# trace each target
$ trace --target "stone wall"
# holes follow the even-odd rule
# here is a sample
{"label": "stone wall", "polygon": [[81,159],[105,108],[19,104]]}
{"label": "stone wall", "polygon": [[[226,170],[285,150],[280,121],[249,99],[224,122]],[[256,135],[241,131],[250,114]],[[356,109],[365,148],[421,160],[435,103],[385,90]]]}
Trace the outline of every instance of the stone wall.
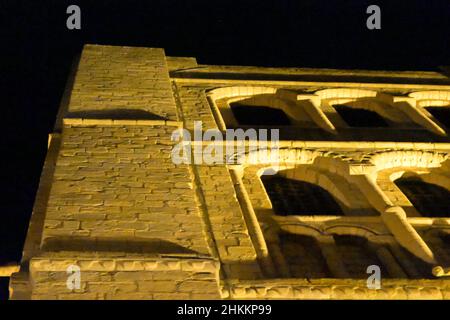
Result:
{"label": "stone wall", "polygon": [[[392,245],[401,253],[400,243],[420,258],[433,258],[419,235],[430,229],[448,229],[450,218],[437,219],[403,215],[402,207],[410,204],[392,186],[390,176],[397,168],[439,170],[440,176],[448,174],[450,148],[448,134],[419,108],[435,98],[429,91],[450,92],[449,79],[435,73],[358,71],[212,66],[197,65],[195,58],[167,58],[162,49],[86,45],[80,58],[72,85],[61,111],[46,161],[25,247],[20,271],[11,278],[12,299],[267,299],[271,298],[308,299],[388,298],[393,299],[449,299],[447,279],[387,279],[383,291],[369,290],[363,280],[345,278],[345,272],[334,266],[335,279],[280,279],[287,276],[275,267],[273,261],[284,260],[275,235],[279,231],[311,235],[320,239],[329,261],[338,261],[330,239],[333,234],[354,234]],[[295,128],[289,132],[292,138],[281,141],[282,168],[291,170],[287,175],[321,185],[348,207],[343,217],[294,217],[280,222],[273,214],[270,201],[259,178],[261,171],[271,166],[266,163],[234,165],[216,164],[173,164],[171,157],[173,131],[183,127],[193,133],[194,121],[202,121],[203,129],[225,129],[227,124],[219,109],[226,108],[229,98],[237,99],[255,94],[277,95],[277,99],[288,99],[291,106],[307,106],[312,116],[307,130]],[[391,128],[389,136],[385,131],[343,127],[339,121],[332,125],[336,112],[325,99],[338,100],[366,98],[380,99],[384,108],[398,107],[408,114],[415,113],[406,123],[421,126],[420,135]],[[72,265],[79,266],[81,274],[81,288],[71,291],[67,286],[67,268]],[[396,207],[393,213],[385,209]]]}
{"label": "stone wall", "polygon": [[48,203],[42,242],[44,248],[51,250],[61,247],[90,244],[93,250],[98,246],[120,246],[125,250],[143,250],[149,252],[209,254],[193,189],[193,182],[188,165],[174,165],[171,159],[172,142],[169,137],[176,127],[164,126],[128,126],[74,125],[64,127],[62,142],[53,180],[53,184]]}
{"label": "stone wall", "polygon": [[163,49],[147,48],[86,45],[83,50],[77,70],[73,87],[71,93],[68,110],[70,116],[83,114],[87,119],[93,115],[104,118],[119,117],[126,119],[130,117],[149,119],[157,119],[176,120],[177,118],[164,51]]}
{"label": "stone wall", "polygon": [[[85,300],[106,299],[136,299],[140,300],[159,299],[220,299],[218,284],[218,269],[217,262],[206,259],[173,258],[125,257],[105,257],[108,255],[100,255],[96,257],[90,257],[84,252],[79,252],[76,258],[65,258],[62,254],[34,259],[29,267],[33,283],[32,299],[81,299]],[[70,265],[80,266],[80,287],[69,290],[67,286],[68,275],[66,271]]]}

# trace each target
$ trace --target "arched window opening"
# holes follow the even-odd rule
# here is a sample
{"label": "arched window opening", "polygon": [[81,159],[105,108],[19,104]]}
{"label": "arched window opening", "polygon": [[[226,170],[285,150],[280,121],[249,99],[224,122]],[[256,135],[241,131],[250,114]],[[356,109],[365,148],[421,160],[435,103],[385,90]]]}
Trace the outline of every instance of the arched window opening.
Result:
{"label": "arched window opening", "polygon": [[368,278],[367,267],[371,265],[376,265],[380,267],[382,277],[383,276],[387,276],[387,272],[378,258],[376,254],[369,246],[368,240],[362,237],[345,235],[334,235],[334,239],[336,244],[337,250],[351,278]]}
{"label": "arched window opening", "polygon": [[353,127],[388,127],[389,125],[384,118],[374,111],[369,110],[360,108],[356,108],[344,105],[333,105],[336,111],[347,124],[348,126]]}
{"label": "arched window opening", "polygon": [[427,183],[415,177],[409,177],[407,178],[402,178],[395,180],[395,183],[401,190],[420,214],[426,217],[450,217],[450,192],[444,188],[435,184]]}
{"label": "arched window opening", "polygon": [[240,125],[268,126],[287,126],[291,125],[291,121],[284,111],[280,109],[264,106],[245,105],[238,102],[230,103],[230,107],[235,118]]}
{"label": "arched window opening", "polygon": [[442,234],[439,236],[441,241],[441,245],[442,255],[441,253],[442,258],[441,258],[446,265],[450,265],[450,234]]}
{"label": "arched window opening", "polygon": [[401,248],[402,255],[407,259],[398,259],[398,262],[403,268],[410,278],[417,279],[433,279],[434,277],[432,274],[432,266],[414,255],[407,250],[403,248]]}
{"label": "arched window opening", "polygon": [[325,278],[330,277],[330,272],[317,242],[313,237],[287,233],[283,233],[279,235],[280,243],[280,248],[288,266],[291,276],[297,278]]}
{"label": "arched window opening", "polygon": [[441,232],[432,236],[425,237],[427,243],[431,248],[438,262],[445,266],[450,265],[450,234],[444,233]]}
{"label": "arched window opening", "polygon": [[450,107],[426,107],[426,110],[430,112],[437,120],[448,128],[450,128]]}
{"label": "arched window opening", "polygon": [[319,186],[307,182],[284,178],[279,176],[271,176],[263,175],[261,178],[267,193],[271,201],[275,214],[283,216],[294,215],[343,215],[342,209],[331,195],[324,189]]}

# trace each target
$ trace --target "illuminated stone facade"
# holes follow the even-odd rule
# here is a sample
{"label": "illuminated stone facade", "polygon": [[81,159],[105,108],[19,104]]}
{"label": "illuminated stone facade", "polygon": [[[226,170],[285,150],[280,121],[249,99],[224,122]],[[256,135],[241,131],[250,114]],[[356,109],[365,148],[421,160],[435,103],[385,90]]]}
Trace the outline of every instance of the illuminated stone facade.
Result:
{"label": "illuminated stone facade", "polygon": [[[435,72],[352,71],[317,69],[240,67],[199,65],[194,58],[166,57],[162,49],[87,45],[69,81],[54,131],[50,136],[49,146],[19,271],[11,276],[11,299],[20,299],[323,299],[450,299],[450,282],[446,277],[450,263],[450,208],[446,207],[450,186],[450,128],[445,125],[450,105],[450,78]],[[194,121],[202,121],[204,130],[255,126],[280,129],[280,166],[277,176],[262,175],[271,167],[268,163],[250,164],[244,156],[242,164],[174,164],[171,159],[172,133],[177,128],[194,129]],[[381,289],[367,287],[367,267],[374,264],[381,266]],[[81,272],[80,289],[69,290],[66,283],[68,265],[77,265]],[[258,109],[267,116],[254,116]]]}

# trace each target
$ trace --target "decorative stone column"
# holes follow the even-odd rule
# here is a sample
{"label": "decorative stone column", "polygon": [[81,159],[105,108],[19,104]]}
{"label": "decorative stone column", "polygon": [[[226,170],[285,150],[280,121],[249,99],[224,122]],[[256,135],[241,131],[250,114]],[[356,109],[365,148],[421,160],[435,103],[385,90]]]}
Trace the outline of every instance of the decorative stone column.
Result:
{"label": "decorative stone column", "polygon": [[381,217],[388,228],[398,242],[409,251],[419,258],[430,264],[436,264],[433,253],[417,232],[410,224],[406,218],[406,214],[402,208],[394,205],[387,197],[372,178],[367,175],[356,175],[353,178],[366,195],[370,204],[381,213]]}
{"label": "decorative stone column", "polygon": [[256,250],[258,258],[265,273],[271,276],[276,274],[272,261],[269,255],[269,251],[266,244],[265,239],[252,205],[242,180],[243,171],[241,167],[235,167],[231,168],[230,173],[236,192],[237,197],[241,206],[245,221],[248,227],[249,233]]}
{"label": "decorative stone column", "polygon": [[433,121],[419,108],[415,108],[416,101],[414,98],[408,97],[394,97],[393,102],[398,105],[400,109],[404,111],[414,122],[424,127],[428,130],[436,134],[441,136],[445,136],[446,132],[443,128]]}
{"label": "decorative stone column", "polygon": [[317,125],[323,129],[333,134],[337,134],[337,131],[335,127],[325,114],[320,107],[320,97],[313,95],[297,95],[297,101],[301,102],[303,107],[306,112]]}

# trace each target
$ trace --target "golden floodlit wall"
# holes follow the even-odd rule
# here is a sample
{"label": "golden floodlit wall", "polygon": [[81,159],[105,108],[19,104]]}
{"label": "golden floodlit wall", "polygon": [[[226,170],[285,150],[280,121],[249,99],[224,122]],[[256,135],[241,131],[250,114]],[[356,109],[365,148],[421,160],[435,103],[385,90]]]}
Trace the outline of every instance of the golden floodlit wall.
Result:
{"label": "golden floodlit wall", "polygon": [[[19,270],[10,277],[11,299],[426,299],[449,299],[450,219],[443,206],[437,206],[437,214],[423,212],[418,202],[399,181],[419,181],[438,186],[430,194],[440,196],[450,189],[450,129],[429,107],[450,109],[450,79],[440,73],[244,67],[199,65],[194,58],[165,57],[163,49],[86,45],[71,75],[54,130],[49,137],[49,145]],[[180,128],[194,132],[194,121],[202,121],[202,131],[250,127],[240,123],[233,110],[237,102],[250,108],[262,105],[285,114],[291,125],[280,126],[280,161],[276,178],[264,174],[274,166],[268,162],[253,163],[245,153],[240,163],[174,163],[171,154],[176,142],[171,139],[173,131]],[[316,208],[317,214],[287,214],[279,210],[302,210],[291,202],[309,186],[324,196],[304,205]],[[382,265],[381,289],[368,288],[365,271],[368,263],[375,260]],[[355,110],[377,117],[384,127],[359,126],[344,117]],[[80,288],[67,288],[68,266],[79,267],[81,277]],[[343,112],[336,106],[346,106]]]}

